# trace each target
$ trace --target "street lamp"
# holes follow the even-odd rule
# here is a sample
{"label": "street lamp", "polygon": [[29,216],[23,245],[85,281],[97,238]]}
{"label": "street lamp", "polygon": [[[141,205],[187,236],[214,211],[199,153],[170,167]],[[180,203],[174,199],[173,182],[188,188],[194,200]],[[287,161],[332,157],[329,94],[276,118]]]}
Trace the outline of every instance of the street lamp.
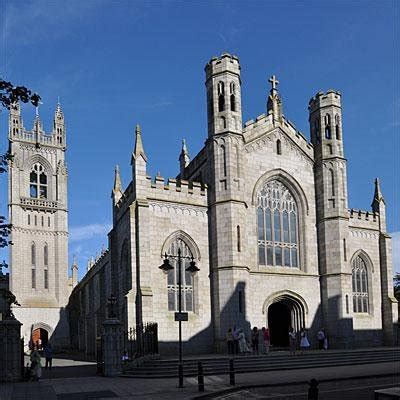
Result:
{"label": "street lamp", "polygon": [[169,258],[176,258],[178,261],[178,313],[175,313],[175,321],[178,321],[179,325],[179,353],[178,376],[179,382],[178,387],[183,389],[183,371],[182,348],[182,320],[187,320],[187,313],[182,313],[182,258],[191,260],[189,265],[186,269],[187,272],[191,273],[192,276],[200,270],[196,265],[193,256],[182,256],[180,247],[178,250],[178,255],[167,255],[165,252],[165,257],[163,263],[159,268],[165,273],[168,274],[168,272],[175,268],[169,263]]}

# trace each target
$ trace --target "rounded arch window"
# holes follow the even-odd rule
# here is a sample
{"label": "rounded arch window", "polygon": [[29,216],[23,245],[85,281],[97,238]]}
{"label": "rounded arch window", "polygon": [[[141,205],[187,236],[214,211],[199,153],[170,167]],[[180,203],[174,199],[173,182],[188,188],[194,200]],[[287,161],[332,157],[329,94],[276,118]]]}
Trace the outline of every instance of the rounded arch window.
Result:
{"label": "rounded arch window", "polygon": [[167,256],[169,259],[170,263],[174,268],[169,271],[167,279],[168,295],[168,311],[177,311],[179,307],[179,272],[178,251],[180,248],[181,254],[181,276],[182,298],[182,311],[194,312],[194,291],[193,276],[185,269],[188,267],[191,260],[194,255],[186,242],[181,237],[177,237],[171,242],[167,251]]}
{"label": "rounded arch window", "polygon": [[259,191],[257,195],[257,216],[258,238],[258,260],[260,265],[291,267],[299,268],[299,249],[298,226],[298,208],[294,197],[288,188],[281,182],[277,180],[272,180],[265,183]]}
{"label": "rounded arch window", "polygon": [[352,262],[352,281],[353,303],[353,313],[369,313],[369,297],[368,282],[367,267],[365,262],[363,258],[358,254]]}
{"label": "rounded arch window", "polygon": [[32,167],[29,177],[30,183],[30,198],[36,198],[47,199],[48,195],[48,180],[43,166],[39,163],[35,163]]}

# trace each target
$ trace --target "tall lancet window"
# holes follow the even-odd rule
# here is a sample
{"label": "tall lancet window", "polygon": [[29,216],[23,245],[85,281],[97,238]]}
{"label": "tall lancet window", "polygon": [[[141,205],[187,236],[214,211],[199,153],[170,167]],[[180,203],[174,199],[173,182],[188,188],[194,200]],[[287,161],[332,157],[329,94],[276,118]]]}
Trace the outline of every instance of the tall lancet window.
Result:
{"label": "tall lancet window", "polygon": [[352,280],[353,302],[353,313],[369,313],[369,301],[368,282],[367,269],[366,264],[363,258],[359,255],[352,261]]}
{"label": "tall lancet window", "polygon": [[33,289],[36,289],[36,248],[35,243],[32,243],[31,246],[31,285]]}
{"label": "tall lancet window", "polygon": [[192,253],[188,245],[180,238],[176,238],[170,245],[167,255],[175,256],[169,258],[170,264],[175,268],[168,272],[168,277],[167,281],[168,287],[168,311],[178,311],[179,271],[178,261],[177,257],[179,248],[181,251],[181,274],[182,282],[181,280],[182,292],[182,311],[194,311],[194,300],[193,281],[193,277],[186,269],[191,261]]}
{"label": "tall lancet window", "polygon": [[48,289],[49,285],[48,272],[48,247],[47,242],[44,247],[44,284],[44,288],[47,289]]}
{"label": "tall lancet window", "polygon": [[258,193],[257,199],[258,205],[257,212],[259,264],[271,266],[299,267],[299,263],[298,215],[298,208],[295,199],[287,187],[277,180],[273,180],[267,182]]}
{"label": "tall lancet window", "polygon": [[42,165],[38,163],[34,164],[30,173],[30,197],[37,198],[46,199],[48,194],[48,185],[47,176]]}
{"label": "tall lancet window", "polygon": [[224,83],[222,82],[218,82],[218,87],[217,85],[218,93],[218,111],[220,112],[225,111],[225,92]]}
{"label": "tall lancet window", "polygon": [[231,111],[236,111],[236,107],[235,90],[235,86],[234,82],[231,82],[230,85],[230,101]]}

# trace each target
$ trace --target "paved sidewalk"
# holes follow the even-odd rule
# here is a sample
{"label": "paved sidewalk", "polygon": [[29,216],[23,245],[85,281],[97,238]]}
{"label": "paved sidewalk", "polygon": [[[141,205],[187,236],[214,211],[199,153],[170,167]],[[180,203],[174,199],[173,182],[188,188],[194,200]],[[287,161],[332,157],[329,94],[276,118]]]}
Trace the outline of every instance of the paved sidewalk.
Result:
{"label": "paved sidewalk", "polygon": [[[39,382],[28,382],[4,385],[0,385],[0,400],[72,400],[95,399],[121,399],[125,400],[132,399],[189,399],[199,395],[196,378],[185,378],[185,388],[177,389],[177,379],[159,379],[109,378],[93,376],[89,377],[79,377],[79,370],[82,366],[75,366],[76,377],[43,379]],[[259,385],[271,383],[284,383],[308,380],[312,378],[325,379],[388,374],[400,374],[400,362],[394,363],[385,363],[349,366],[300,369],[296,370],[238,374],[236,378],[236,385]],[[205,393],[217,392],[222,390],[231,388],[228,376],[206,376],[205,381]],[[397,377],[393,377],[393,384],[397,384]]]}

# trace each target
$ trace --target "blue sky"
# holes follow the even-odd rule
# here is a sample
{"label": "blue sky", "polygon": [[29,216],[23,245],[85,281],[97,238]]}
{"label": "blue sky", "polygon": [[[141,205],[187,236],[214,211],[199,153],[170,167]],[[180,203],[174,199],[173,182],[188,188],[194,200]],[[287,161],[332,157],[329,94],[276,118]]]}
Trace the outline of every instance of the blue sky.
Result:
{"label": "blue sky", "polygon": [[[61,99],[67,126],[69,190],[70,255],[77,254],[81,274],[85,271],[86,259],[108,244],[106,235],[111,223],[111,193],[115,163],[120,165],[124,187],[131,179],[130,159],[135,124],[141,123],[149,173],[154,176],[159,170],[164,177],[175,176],[178,171],[178,158],[182,138],[186,138],[191,156],[201,149],[207,134],[204,77],[204,66],[211,57],[226,51],[239,55],[242,68],[242,101],[244,122],[265,112],[268,89],[267,78],[275,73],[279,80],[285,115],[309,138],[307,102],[318,91],[333,88],[342,92],[345,154],[348,159],[349,207],[370,210],[374,177],[380,177],[388,209],[388,231],[393,233],[396,267],[400,272],[399,160],[400,98],[399,66],[399,5],[394,1],[338,1],[326,3],[314,1],[117,1],[2,1],[0,5],[0,75],[16,84],[23,84],[40,93],[43,103],[39,111],[46,130],[50,130],[57,97]],[[0,113],[0,152],[6,149],[7,113]],[[0,176],[0,212],[6,213],[6,176]],[[34,113],[33,108],[25,105],[23,112],[25,126],[31,129]],[[1,251],[0,260],[7,257],[6,251]]]}

